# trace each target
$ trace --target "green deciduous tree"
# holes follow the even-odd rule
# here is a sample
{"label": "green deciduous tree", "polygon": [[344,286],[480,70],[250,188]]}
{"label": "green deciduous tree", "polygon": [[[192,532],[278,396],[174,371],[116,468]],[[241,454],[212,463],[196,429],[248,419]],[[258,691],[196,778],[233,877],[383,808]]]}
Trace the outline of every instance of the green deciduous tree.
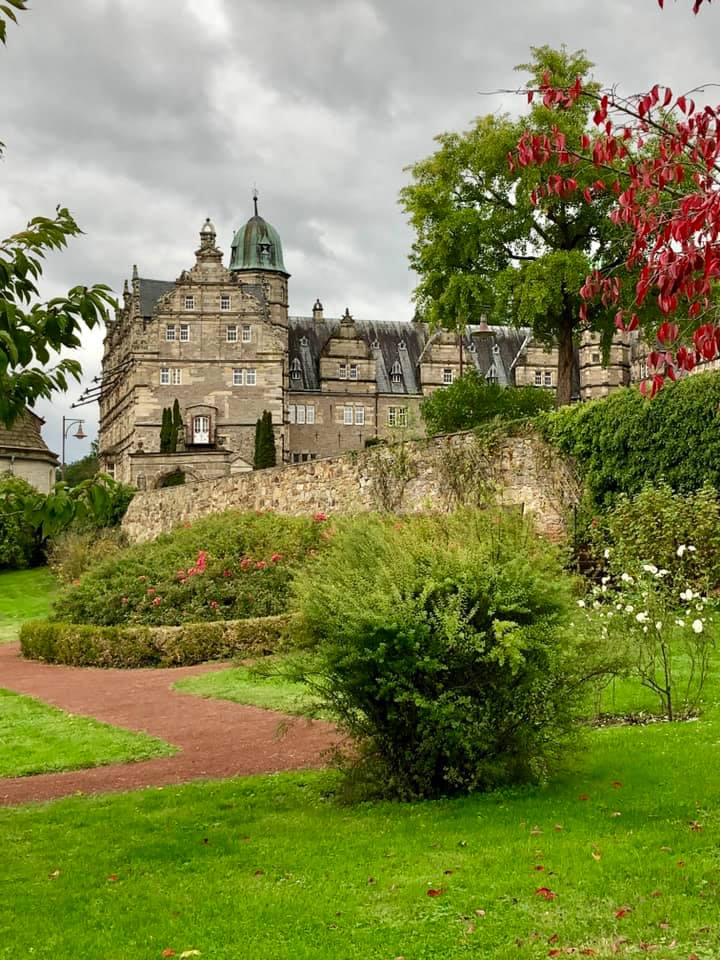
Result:
{"label": "green deciduous tree", "polygon": [[[80,234],[81,230],[67,209],[58,206],[54,218],[34,217],[24,230],[0,241],[0,424],[10,426],[26,408],[40,398],[49,398],[55,389],[66,390],[70,379],[80,379],[81,368],[77,359],[56,357],[60,351],[78,349],[83,327],[92,327],[107,317],[108,310],[115,305],[109,287],[99,284],[91,287],[75,286],[65,295],[41,302],[38,286],[42,271],[42,261],[47,251],[64,249],[69,239]],[[16,21],[16,12],[27,9],[25,0],[8,0],[0,6],[0,41],[5,42],[7,20]]]}
{"label": "green deciduous tree", "polygon": [[[570,402],[575,339],[579,331],[580,288],[591,268],[619,258],[620,234],[606,216],[612,200],[603,194],[591,205],[564,191],[538,199],[536,192],[542,177],[537,169],[507,162],[524,130],[577,139],[588,127],[588,102],[577,102],[560,112],[534,102],[528,116],[515,120],[504,114],[479,117],[468,131],[437,136],[439,147],[433,155],[411,167],[412,183],[401,191],[401,201],[417,234],[410,259],[421,280],[414,294],[421,317],[433,324],[456,330],[488,313],[493,322],[529,326],[539,341],[559,346],[557,404]],[[528,87],[535,89],[547,75],[569,86],[580,76],[587,89],[596,87],[588,77],[592,66],[584,51],[555,50],[546,46],[532,49],[533,61],[518,68],[529,73]],[[588,325],[609,343],[613,334],[613,312],[598,306],[590,313]],[[568,160],[566,169],[558,166],[557,178],[575,178],[581,190],[597,178],[597,170],[577,170]]]}

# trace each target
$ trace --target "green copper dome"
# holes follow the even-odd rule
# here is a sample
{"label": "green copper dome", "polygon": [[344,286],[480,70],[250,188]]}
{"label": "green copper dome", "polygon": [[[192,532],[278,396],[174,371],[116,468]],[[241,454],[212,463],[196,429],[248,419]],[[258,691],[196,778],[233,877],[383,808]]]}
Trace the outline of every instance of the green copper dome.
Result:
{"label": "green copper dome", "polygon": [[282,245],[277,231],[257,213],[257,201],[255,201],[255,215],[242,227],[236,233],[232,242],[230,270],[234,271],[245,270],[266,270],[287,273],[283,260]]}

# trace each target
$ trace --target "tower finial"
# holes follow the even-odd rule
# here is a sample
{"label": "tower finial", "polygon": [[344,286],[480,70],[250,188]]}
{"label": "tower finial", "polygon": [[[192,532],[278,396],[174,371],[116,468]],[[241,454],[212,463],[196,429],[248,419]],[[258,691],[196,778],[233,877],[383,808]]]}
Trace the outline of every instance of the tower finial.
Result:
{"label": "tower finial", "polygon": [[255,185],[253,188],[252,194],[254,206],[254,215],[258,217],[258,201],[259,193]]}

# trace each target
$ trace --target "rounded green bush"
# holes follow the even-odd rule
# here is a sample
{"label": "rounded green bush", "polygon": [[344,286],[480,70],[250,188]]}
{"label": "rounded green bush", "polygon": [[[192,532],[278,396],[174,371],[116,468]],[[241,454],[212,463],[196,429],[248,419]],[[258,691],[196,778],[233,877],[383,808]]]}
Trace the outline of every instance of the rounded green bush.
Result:
{"label": "rounded green bush", "polygon": [[468,512],[449,517],[412,518],[394,522],[370,517],[340,523],[330,546],[294,584],[300,628],[313,653],[311,685],[324,713],[332,717],[356,745],[345,762],[354,775],[361,769],[380,792],[405,798],[434,796],[543,778],[570,742],[579,688],[577,647],[565,626],[571,606],[570,584],[551,545],[534,537],[525,521],[508,515]]}

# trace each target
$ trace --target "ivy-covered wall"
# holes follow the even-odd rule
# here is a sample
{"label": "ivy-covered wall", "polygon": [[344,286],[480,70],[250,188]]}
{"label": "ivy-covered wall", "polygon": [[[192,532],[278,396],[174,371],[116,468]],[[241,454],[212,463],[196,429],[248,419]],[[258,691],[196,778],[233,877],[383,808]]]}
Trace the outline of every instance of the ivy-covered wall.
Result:
{"label": "ivy-covered wall", "polygon": [[571,464],[531,430],[512,436],[489,433],[479,437],[471,432],[373,448],[337,457],[269,469],[136,494],[122,525],[131,542],[150,540],[176,526],[225,509],[270,510],[289,515],[344,514],[372,511],[410,512],[452,509],[458,505],[495,502],[533,512],[539,530],[556,539],[564,535],[566,518],[580,495]]}

